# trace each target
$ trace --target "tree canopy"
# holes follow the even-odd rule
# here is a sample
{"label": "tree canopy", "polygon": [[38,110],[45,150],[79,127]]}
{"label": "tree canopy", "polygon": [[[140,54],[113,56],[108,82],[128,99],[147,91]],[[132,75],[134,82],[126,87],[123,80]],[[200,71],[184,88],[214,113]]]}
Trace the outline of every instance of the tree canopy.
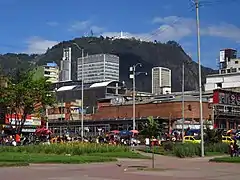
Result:
{"label": "tree canopy", "polygon": [[[26,120],[27,116],[38,112],[46,108],[49,104],[50,106],[54,104],[55,100],[54,94],[50,92],[50,83],[46,81],[47,79],[45,78],[33,79],[33,72],[25,72],[21,73],[15,73],[18,75],[12,79],[8,79],[6,87],[0,87],[0,103],[6,107],[8,115],[15,115],[15,120],[13,124],[12,117],[9,121],[10,125],[15,126],[16,133],[21,133],[24,124]],[[36,108],[36,104],[37,105],[42,108]]]}
{"label": "tree canopy", "polygon": [[142,129],[141,134],[145,136],[146,137],[150,137],[150,139],[153,135],[153,137],[157,137],[161,133],[162,129],[159,123],[151,116],[147,118],[149,119],[148,120],[147,122],[143,124],[143,131]]}

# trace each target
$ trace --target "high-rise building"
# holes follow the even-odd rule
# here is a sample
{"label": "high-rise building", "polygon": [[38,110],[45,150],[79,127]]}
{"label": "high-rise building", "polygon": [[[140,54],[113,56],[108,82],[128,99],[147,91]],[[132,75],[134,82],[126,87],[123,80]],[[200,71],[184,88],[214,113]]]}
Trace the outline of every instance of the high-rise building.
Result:
{"label": "high-rise building", "polygon": [[163,67],[156,67],[152,68],[152,93],[157,95],[162,94],[170,94],[171,92],[171,70],[167,68]]}
{"label": "high-rise building", "polygon": [[63,56],[61,61],[60,62],[60,76],[59,80],[62,81],[70,81],[72,80],[71,75],[72,60],[71,57],[71,47],[63,49]]}
{"label": "high-rise building", "polygon": [[115,55],[109,54],[94,54],[96,55],[91,55],[84,57],[84,63],[82,67],[82,58],[79,58],[78,61],[77,74],[78,80],[82,80],[82,70],[84,75],[83,77],[84,83],[90,83],[97,82],[110,81],[114,80],[119,81],[119,57]]}
{"label": "high-rise building", "polygon": [[42,67],[44,67],[44,77],[47,77],[48,78],[47,81],[53,83],[55,83],[59,81],[59,69],[58,65],[54,62],[50,63],[46,63],[48,64]]}

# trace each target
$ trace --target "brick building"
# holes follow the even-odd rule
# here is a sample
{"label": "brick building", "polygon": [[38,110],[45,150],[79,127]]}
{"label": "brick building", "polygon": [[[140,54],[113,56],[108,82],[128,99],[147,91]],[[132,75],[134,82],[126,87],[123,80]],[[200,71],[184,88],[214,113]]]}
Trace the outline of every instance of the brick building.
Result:
{"label": "brick building", "polygon": [[[153,103],[145,104],[136,104],[136,118],[144,118],[150,116],[156,117],[160,117],[166,119],[181,119],[182,117],[182,102],[178,101],[174,101],[176,102]],[[93,115],[93,119],[99,120],[102,119],[113,119],[132,118],[133,110],[133,109],[132,105],[118,105],[116,106],[103,106],[98,109],[98,112]],[[188,101],[190,102],[185,101],[185,119],[199,120],[199,103],[198,101],[192,102],[194,101]],[[211,109],[208,104],[208,102],[204,102],[203,105],[203,118],[205,119],[209,119],[211,114]]]}

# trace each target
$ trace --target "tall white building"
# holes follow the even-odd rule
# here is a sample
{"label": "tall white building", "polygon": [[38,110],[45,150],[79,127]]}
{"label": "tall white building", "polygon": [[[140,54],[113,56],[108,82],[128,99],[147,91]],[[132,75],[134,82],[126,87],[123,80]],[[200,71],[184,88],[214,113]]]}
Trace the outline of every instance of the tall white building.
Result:
{"label": "tall white building", "polygon": [[235,89],[240,87],[240,59],[238,58],[237,57],[237,51],[234,49],[222,49],[224,50],[220,50],[219,62],[220,66],[219,70],[219,74],[215,74],[209,75],[206,77],[205,91],[211,91],[215,89]]}
{"label": "tall white building", "polygon": [[71,57],[71,47],[63,49],[63,56],[61,61],[60,62],[60,75],[59,80],[62,81],[70,81],[72,80],[71,75],[72,58]]}
{"label": "tall white building", "polygon": [[119,57],[115,55],[109,54],[94,54],[96,55],[91,55],[84,57],[84,63],[82,68],[82,58],[79,58],[78,61],[77,76],[78,80],[82,80],[82,70],[84,75],[83,77],[84,83],[102,82],[105,81],[113,81],[111,80],[119,81]]}
{"label": "tall white building", "polygon": [[53,83],[55,83],[59,81],[59,69],[58,65],[54,62],[50,63],[46,63],[48,64],[42,67],[44,67],[44,77],[47,77],[48,78],[47,81]]}
{"label": "tall white building", "polygon": [[171,70],[167,68],[163,67],[156,67],[152,68],[152,93],[157,95],[162,94],[170,94],[171,92]]}

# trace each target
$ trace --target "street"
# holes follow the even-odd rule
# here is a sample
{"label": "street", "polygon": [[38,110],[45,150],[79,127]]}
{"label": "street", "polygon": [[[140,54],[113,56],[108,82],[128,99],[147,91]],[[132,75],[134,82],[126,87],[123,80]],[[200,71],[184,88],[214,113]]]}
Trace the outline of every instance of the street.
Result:
{"label": "street", "polygon": [[216,163],[208,163],[208,157],[202,159],[200,158],[193,158],[181,159],[173,157],[167,157],[155,155],[155,166],[156,170],[152,170],[150,169],[145,171],[135,168],[138,166],[144,166],[151,167],[151,160],[142,160],[120,159],[118,163],[85,164],[81,165],[57,164],[59,165],[51,164],[35,164],[28,167],[6,168],[0,168],[0,175],[1,179],[15,180],[17,176],[19,180],[78,180],[122,180],[120,179],[129,180],[135,179],[142,180],[148,179],[155,180],[184,180],[219,180],[223,179],[232,180],[240,179],[239,164],[228,164],[224,163],[220,164]]}

